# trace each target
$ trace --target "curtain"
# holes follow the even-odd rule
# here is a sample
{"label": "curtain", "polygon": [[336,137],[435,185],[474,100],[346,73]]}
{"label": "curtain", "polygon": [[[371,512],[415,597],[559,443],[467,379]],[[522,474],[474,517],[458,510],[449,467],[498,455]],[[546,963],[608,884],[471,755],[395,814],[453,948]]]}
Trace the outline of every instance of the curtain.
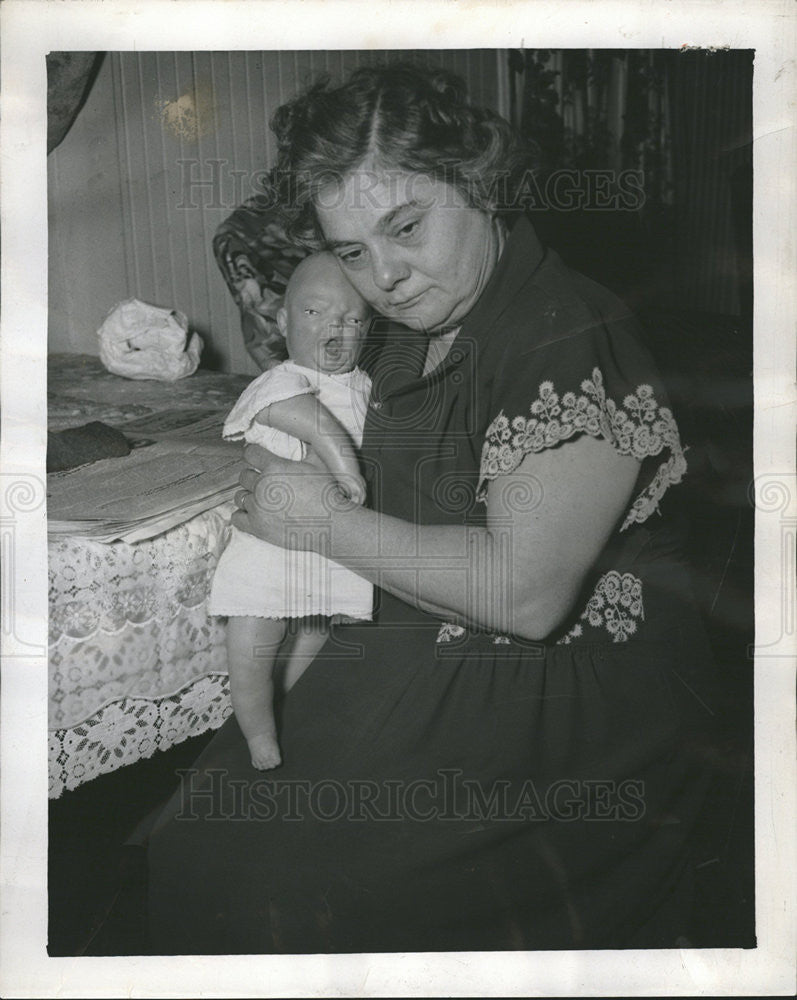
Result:
{"label": "curtain", "polygon": [[[661,265],[666,252],[674,186],[672,168],[667,60],[663,51],[646,50],[513,50],[510,54],[510,104],[512,121],[526,142],[528,159],[545,194],[533,218],[543,241],[561,253],[567,263],[617,292],[638,311],[663,294],[660,286],[669,270]],[[564,200],[558,194],[568,187],[556,183],[556,178],[569,173],[577,190]]]}
{"label": "curtain", "polygon": [[541,179],[563,170],[577,171],[581,181],[591,171],[605,171],[619,190],[631,177],[641,194],[636,204],[619,205],[615,211],[603,211],[589,192],[579,209],[548,203],[537,218],[542,236],[572,264],[629,299],[634,307],[661,306],[747,318],[751,312],[752,50],[540,50],[511,50],[509,60],[511,120],[528,144],[530,161]]}
{"label": "curtain", "polygon": [[660,50],[524,50],[510,54],[512,88],[511,101],[514,124],[529,140],[542,171],[564,168],[583,169],[641,170],[644,175],[645,205],[656,206],[671,203],[673,186],[671,154],[667,51]]}
{"label": "curtain", "polygon": [[102,60],[102,54],[94,52],[53,52],[46,55],[47,73],[47,100],[48,118],[47,153],[51,153],[64,139],[89,93]]}

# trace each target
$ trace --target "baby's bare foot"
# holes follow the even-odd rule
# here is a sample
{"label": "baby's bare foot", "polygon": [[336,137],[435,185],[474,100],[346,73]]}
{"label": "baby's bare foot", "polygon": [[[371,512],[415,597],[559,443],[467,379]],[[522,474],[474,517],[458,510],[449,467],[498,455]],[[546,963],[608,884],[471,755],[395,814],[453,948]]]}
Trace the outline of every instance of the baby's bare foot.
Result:
{"label": "baby's bare foot", "polygon": [[274,768],[281,764],[281,755],[275,734],[257,734],[247,741],[251,756],[252,766],[260,770],[266,770]]}

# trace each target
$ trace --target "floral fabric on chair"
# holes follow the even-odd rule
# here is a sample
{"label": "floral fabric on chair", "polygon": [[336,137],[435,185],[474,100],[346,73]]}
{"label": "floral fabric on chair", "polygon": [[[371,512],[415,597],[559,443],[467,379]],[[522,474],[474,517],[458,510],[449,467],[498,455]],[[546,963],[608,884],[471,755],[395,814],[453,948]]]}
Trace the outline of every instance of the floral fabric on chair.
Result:
{"label": "floral fabric on chair", "polygon": [[266,196],[258,195],[246,201],[218,229],[213,241],[214,254],[229,289],[240,311],[243,335],[246,349],[260,369],[264,371],[285,360],[287,356],[284,340],[277,327],[276,314],[281,305],[287,282],[298,263],[307,255],[306,251],[291,244],[276,217],[275,209]]}

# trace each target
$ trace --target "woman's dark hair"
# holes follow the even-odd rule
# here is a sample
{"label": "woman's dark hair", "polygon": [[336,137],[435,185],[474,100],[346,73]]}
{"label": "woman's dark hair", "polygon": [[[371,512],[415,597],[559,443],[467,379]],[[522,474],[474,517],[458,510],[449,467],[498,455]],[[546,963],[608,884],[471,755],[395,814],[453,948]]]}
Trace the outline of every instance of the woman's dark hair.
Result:
{"label": "woman's dark hair", "polygon": [[340,180],[370,156],[377,167],[425,174],[459,189],[471,207],[492,211],[505,199],[519,158],[516,137],[510,125],[494,112],[471,105],[462,79],[441,69],[429,70],[406,62],[384,66],[357,68],[342,86],[331,88],[328,77],[319,79],[306,92],[278,109],[270,123],[278,141],[278,159],[270,178],[288,236],[309,249],[318,249],[324,242],[317,224],[313,200],[318,191],[331,181]]}

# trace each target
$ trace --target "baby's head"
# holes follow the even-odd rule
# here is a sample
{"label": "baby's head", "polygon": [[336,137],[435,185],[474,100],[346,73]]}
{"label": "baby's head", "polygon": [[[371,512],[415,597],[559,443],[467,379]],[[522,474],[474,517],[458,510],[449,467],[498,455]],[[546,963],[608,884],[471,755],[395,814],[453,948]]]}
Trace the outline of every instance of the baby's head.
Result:
{"label": "baby's head", "polygon": [[366,333],[371,310],[346,279],[336,259],[331,253],[323,252],[306,257],[296,268],[287,286],[284,305],[276,314],[279,328],[286,341],[289,358],[297,364],[329,374],[347,372],[355,367]]}

